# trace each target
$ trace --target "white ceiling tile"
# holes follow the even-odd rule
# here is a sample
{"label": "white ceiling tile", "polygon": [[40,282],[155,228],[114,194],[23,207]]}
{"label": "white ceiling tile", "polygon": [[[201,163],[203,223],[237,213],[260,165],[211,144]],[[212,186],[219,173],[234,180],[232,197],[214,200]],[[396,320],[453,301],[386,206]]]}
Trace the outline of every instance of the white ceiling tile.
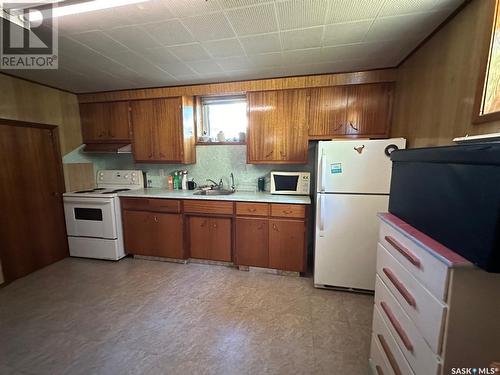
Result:
{"label": "white ceiling tile", "polygon": [[173,62],[168,64],[162,65],[160,65],[161,68],[169,73],[177,79],[179,79],[179,77],[196,76],[196,73],[188,66],[184,63],[180,62]]}
{"label": "white ceiling tile", "polygon": [[189,43],[194,41],[192,36],[182,23],[178,19],[169,20],[160,22],[147,24],[143,25],[143,28],[156,40],[163,45],[167,46],[172,45],[182,44]]}
{"label": "white ceiling tile", "polygon": [[179,17],[185,17],[204,14],[217,11],[221,9],[217,1],[213,0],[207,0],[209,1],[201,0],[162,0],[167,3],[170,10]]}
{"label": "white ceiling tile", "polygon": [[323,31],[323,26],[311,28],[289,31],[282,32],[281,35],[284,50],[302,49],[304,48],[319,47],[321,46]]}
{"label": "white ceiling tile", "polygon": [[224,14],[222,12],[218,13],[214,13],[207,15],[202,15],[183,19],[182,21],[191,32],[199,41],[203,41],[221,39],[233,37],[235,36],[231,27]]}
{"label": "white ceiling tile", "polygon": [[232,9],[227,11],[228,18],[236,32],[240,36],[254,34],[261,34],[275,31],[279,31],[277,26],[275,12],[273,4],[264,4],[245,8]]}
{"label": "white ceiling tile", "polygon": [[378,16],[380,17],[389,16],[399,15],[411,13],[425,12],[433,8],[436,4],[436,0],[407,0],[403,1],[391,0],[387,0],[383,5]]}
{"label": "white ceiling tile", "polygon": [[156,48],[146,50],[142,55],[143,57],[152,62],[159,65],[174,63],[178,63],[181,61],[169,51],[168,47],[162,47]]}
{"label": "white ceiling tile", "polygon": [[110,50],[121,51],[128,49],[123,45],[116,41],[101,31],[91,31],[86,33],[75,34],[71,36],[71,39],[75,40],[101,53],[105,53]]}
{"label": "white ceiling tile", "polygon": [[310,49],[306,49],[287,51],[283,52],[283,58],[287,63],[291,65],[300,64],[309,64],[313,62],[317,61],[321,59],[321,48],[312,48]]}
{"label": "white ceiling tile", "polygon": [[[350,0],[330,0],[326,17],[326,24],[335,23],[356,21],[359,20],[374,19],[377,15],[381,7],[385,0],[358,0],[354,1]],[[398,2],[402,0],[394,0]]]}
{"label": "white ceiling tile", "polygon": [[212,57],[218,58],[236,56],[240,56],[245,54],[237,38],[227,39],[222,40],[210,41],[203,43],[203,46],[208,52]]}
{"label": "white ceiling tile", "polygon": [[201,75],[207,75],[215,73],[222,72],[221,68],[217,63],[212,60],[203,60],[199,61],[192,61],[187,63],[188,66],[196,72]]}
{"label": "white ceiling tile", "polygon": [[231,57],[227,58],[219,59],[216,60],[218,64],[222,67],[222,69],[230,71],[239,70],[245,70],[251,68],[253,65],[248,57],[240,56],[236,57]]}
{"label": "white ceiling tile", "polygon": [[249,56],[249,60],[257,67],[266,67],[281,66],[284,62],[283,58],[281,53],[268,53],[266,54],[262,54]]}
{"label": "white ceiling tile", "polygon": [[279,24],[281,30],[294,29],[322,25],[324,22],[328,1],[326,0],[288,0],[286,1],[278,1],[276,4],[276,8]]}
{"label": "white ceiling tile", "polygon": [[169,74],[158,67],[154,64],[149,61],[141,55],[138,54],[131,51],[125,51],[120,54],[119,62],[123,65],[146,77],[160,77],[163,79],[167,76],[169,76]]}
{"label": "white ceiling tile", "polygon": [[323,39],[323,46],[337,45],[342,44],[350,44],[360,42],[362,42],[366,35],[373,21],[359,21],[355,22],[338,24],[333,24],[325,26],[324,34]]}
{"label": "white ceiling tile", "polygon": [[169,51],[176,55],[180,59],[184,61],[189,61],[206,60],[211,58],[207,53],[202,47],[199,43],[194,43],[192,44],[188,44],[176,46],[169,47]]}
{"label": "white ceiling tile", "polygon": [[130,13],[129,17],[135,25],[136,24],[149,23],[159,21],[175,18],[175,16],[168,7],[169,1],[161,0],[149,0],[147,1],[123,7],[118,7],[124,9]]}
{"label": "white ceiling tile", "polygon": [[109,30],[105,32],[114,39],[118,41],[129,48],[136,51],[143,51],[149,48],[161,47],[161,45],[155,40],[144,30],[138,26],[128,26],[124,27],[116,28]]}
{"label": "white ceiling tile", "polygon": [[252,35],[254,36],[241,37],[240,40],[247,54],[257,54],[275,52],[279,52],[281,49],[281,44],[280,40],[279,33],[268,33],[270,34]]}
{"label": "white ceiling tile", "polygon": [[257,4],[262,3],[265,1],[263,0],[218,0],[220,5],[224,8],[226,9],[230,8],[245,7]]}

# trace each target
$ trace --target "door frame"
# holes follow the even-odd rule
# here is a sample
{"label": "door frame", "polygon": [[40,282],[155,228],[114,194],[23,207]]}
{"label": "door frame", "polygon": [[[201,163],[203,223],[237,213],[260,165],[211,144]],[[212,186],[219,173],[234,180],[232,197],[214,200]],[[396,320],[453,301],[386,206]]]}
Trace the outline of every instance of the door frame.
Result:
{"label": "door frame", "polygon": [[[57,125],[42,123],[24,121],[2,118],[0,118],[0,126],[10,126],[24,128],[33,128],[49,130],[53,141],[52,143],[56,164],[57,184],[61,193],[65,193],[65,187],[63,166],[60,145],[59,132],[59,128]],[[5,273],[3,269],[5,262],[1,262],[2,256],[2,252],[0,247],[0,268],[1,266],[4,279],[2,286],[4,286],[15,280],[5,280]],[[65,223],[63,223],[65,233],[66,231]],[[61,205],[62,203],[62,195],[61,197]]]}

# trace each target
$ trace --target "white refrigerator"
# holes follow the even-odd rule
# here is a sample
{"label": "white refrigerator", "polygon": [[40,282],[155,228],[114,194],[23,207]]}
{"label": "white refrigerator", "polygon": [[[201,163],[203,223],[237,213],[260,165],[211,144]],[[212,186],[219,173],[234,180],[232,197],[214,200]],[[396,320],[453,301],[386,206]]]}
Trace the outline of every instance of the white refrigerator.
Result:
{"label": "white refrigerator", "polygon": [[379,140],[344,140],[319,142],[317,151],[315,243],[314,286],[326,288],[331,287],[359,290],[374,290],[376,269],[376,252],[378,237],[378,220],[376,216],[377,212],[387,212],[388,206],[391,171],[391,163],[389,155],[392,150],[405,148],[406,140],[401,138]]}

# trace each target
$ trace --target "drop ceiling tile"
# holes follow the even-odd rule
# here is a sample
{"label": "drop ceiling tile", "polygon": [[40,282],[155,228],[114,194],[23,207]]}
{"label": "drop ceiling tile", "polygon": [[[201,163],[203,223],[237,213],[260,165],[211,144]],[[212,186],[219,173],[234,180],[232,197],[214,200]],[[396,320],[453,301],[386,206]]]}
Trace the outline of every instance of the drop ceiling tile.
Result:
{"label": "drop ceiling tile", "polygon": [[146,59],[156,64],[160,65],[174,63],[178,63],[181,61],[169,51],[168,47],[162,47],[156,48],[146,50],[142,55]]}
{"label": "drop ceiling tile", "polygon": [[383,5],[378,16],[381,17],[399,15],[412,13],[427,12],[431,10],[436,4],[436,0],[408,0],[404,1],[392,0],[387,0]]}
{"label": "drop ceiling tile", "polygon": [[262,54],[249,56],[249,60],[257,67],[268,67],[281,66],[284,62],[283,58],[281,53],[269,53],[265,54]]}
{"label": "drop ceiling tile", "polygon": [[265,2],[262,0],[218,0],[220,5],[224,8],[226,9],[230,8],[245,7]]}
{"label": "drop ceiling tile", "polygon": [[138,24],[155,22],[175,18],[175,16],[168,7],[169,1],[161,0],[149,0],[144,2],[143,2],[124,7],[124,8],[130,12],[130,18],[133,20],[134,24]]}
{"label": "drop ceiling tile", "polygon": [[202,15],[183,19],[182,21],[195,37],[197,40],[202,41],[230,38],[235,36],[231,27],[225,16],[222,12],[214,13],[207,15]]}
{"label": "drop ceiling tile", "polygon": [[235,56],[241,56],[245,54],[237,38],[229,39],[211,41],[203,43],[203,46],[208,52],[212,57],[219,58]]}
{"label": "drop ceiling tile", "polygon": [[187,63],[188,66],[197,73],[201,75],[209,75],[222,72],[221,68],[217,63],[212,60],[202,60],[200,61],[192,61]]}
{"label": "drop ceiling tile", "polygon": [[167,3],[170,10],[179,17],[187,17],[197,15],[206,14],[212,12],[219,11],[220,7],[217,1],[211,0],[206,1],[204,0],[167,0],[169,1],[162,0]]}
{"label": "drop ceiling tile", "polygon": [[241,37],[240,40],[247,54],[257,54],[275,52],[279,52],[281,49],[281,44],[280,40],[279,33],[268,33],[270,34],[252,35],[254,36]]}
{"label": "drop ceiling tile", "polygon": [[190,67],[185,64],[181,62],[172,62],[174,63],[169,63],[164,65],[160,65],[160,69],[161,68],[169,73],[177,79],[179,79],[179,77],[196,76],[196,74]]}
{"label": "drop ceiling tile", "polygon": [[169,76],[172,78],[168,73],[164,71],[154,64],[149,61],[141,55],[130,51],[126,51],[119,54],[121,55],[119,59],[120,63],[125,66],[146,77],[160,77]]}
{"label": "drop ceiling tile", "polygon": [[323,27],[316,27],[312,28],[289,31],[281,32],[281,36],[284,50],[288,50],[308,48],[319,47],[321,46],[323,31]]}
{"label": "drop ceiling tile", "polygon": [[105,32],[114,39],[118,41],[130,49],[137,51],[143,51],[149,48],[161,47],[161,44],[155,40],[143,29],[139,26],[124,26],[126,27],[115,28]]}
{"label": "drop ceiling tile", "polygon": [[194,41],[193,37],[183,24],[177,19],[172,19],[174,20],[169,20],[155,23],[151,23],[143,25],[143,28],[156,40],[163,45],[167,46],[181,44],[189,43]]}
{"label": "drop ceiling tile", "polygon": [[359,20],[374,19],[377,15],[383,3],[381,0],[358,0],[354,1],[350,0],[330,0],[326,17],[326,24],[335,23],[356,21]]}
{"label": "drop ceiling tile", "polygon": [[211,58],[207,53],[202,47],[199,43],[194,43],[192,44],[188,44],[176,46],[168,47],[170,52],[171,52],[183,61],[192,61],[207,60]]}
{"label": "drop ceiling tile", "polygon": [[325,26],[324,34],[323,39],[323,46],[337,45],[342,44],[350,44],[360,42],[362,42],[366,35],[373,21],[359,21],[355,22],[338,24],[333,24]]}
{"label": "drop ceiling tile", "polygon": [[326,0],[289,0],[287,1],[278,1],[276,4],[276,8],[279,24],[281,30],[294,29],[322,25],[324,22],[328,1]]}
{"label": "drop ceiling tile", "polygon": [[299,64],[307,64],[313,63],[321,59],[321,48],[313,48],[309,49],[305,49],[288,51],[283,51],[283,60],[287,62],[292,65]]}
{"label": "drop ceiling tile", "polygon": [[265,4],[244,8],[233,9],[227,11],[228,18],[239,37],[240,36],[255,34],[262,34],[270,32],[278,31],[274,7],[273,4]]}
{"label": "drop ceiling tile", "polygon": [[80,43],[84,44],[89,47],[101,53],[105,53],[110,50],[115,50],[122,51],[127,49],[126,47],[101,31],[92,31],[84,33],[71,35],[71,39],[75,40]]}
{"label": "drop ceiling tile", "polygon": [[219,59],[216,60],[219,65],[220,66],[225,70],[230,71],[243,70],[250,69],[253,65],[251,61],[248,57],[240,56],[236,57],[231,57]]}

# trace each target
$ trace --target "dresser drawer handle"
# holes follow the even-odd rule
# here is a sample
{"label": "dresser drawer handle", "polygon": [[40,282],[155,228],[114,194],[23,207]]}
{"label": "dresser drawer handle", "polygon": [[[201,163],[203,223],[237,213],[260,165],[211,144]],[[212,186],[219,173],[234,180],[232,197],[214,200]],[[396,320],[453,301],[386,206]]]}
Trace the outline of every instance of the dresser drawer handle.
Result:
{"label": "dresser drawer handle", "polygon": [[251,212],[256,212],[256,208],[248,208],[248,211]]}
{"label": "dresser drawer handle", "polygon": [[379,365],[376,365],[376,369],[377,375],[384,375],[384,373],[382,369]]}
{"label": "dresser drawer handle", "polygon": [[381,302],[380,304],[384,312],[399,336],[403,343],[405,347],[408,351],[413,352],[413,346],[410,340],[398,321],[392,312],[389,307],[385,302]]}
{"label": "dresser drawer handle", "polygon": [[407,259],[410,263],[414,265],[415,267],[420,268],[421,264],[420,259],[417,257],[410,251],[405,247],[398,242],[397,240],[390,236],[385,236],[385,240],[396,250]]}
{"label": "dresser drawer handle", "polygon": [[393,370],[396,375],[402,375],[401,371],[394,356],[390,350],[390,349],[385,338],[382,334],[378,334],[377,336],[384,352]]}
{"label": "dresser drawer handle", "polygon": [[291,214],[294,212],[291,210],[284,210],[282,211],[283,213],[289,215],[287,214]]}
{"label": "dresser drawer handle", "polygon": [[383,268],[383,272],[403,297],[410,306],[415,307],[416,307],[416,302],[414,298],[404,286],[397,278],[391,270],[387,268]]}

